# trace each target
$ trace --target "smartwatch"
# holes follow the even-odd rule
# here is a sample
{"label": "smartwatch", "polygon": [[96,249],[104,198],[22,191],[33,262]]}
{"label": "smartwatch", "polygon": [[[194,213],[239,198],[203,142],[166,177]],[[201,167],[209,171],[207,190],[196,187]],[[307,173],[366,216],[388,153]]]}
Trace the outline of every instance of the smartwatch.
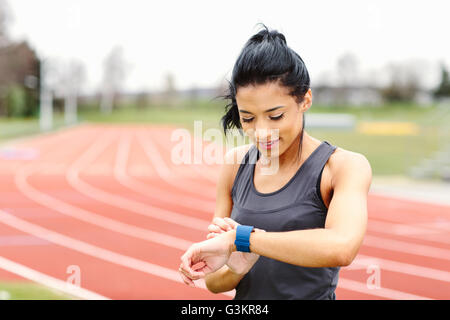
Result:
{"label": "smartwatch", "polygon": [[236,249],[237,251],[246,252],[250,252],[250,243],[249,241],[250,235],[254,228],[253,226],[239,225],[238,224],[236,231],[236,238],[234,244],[236,245]]}

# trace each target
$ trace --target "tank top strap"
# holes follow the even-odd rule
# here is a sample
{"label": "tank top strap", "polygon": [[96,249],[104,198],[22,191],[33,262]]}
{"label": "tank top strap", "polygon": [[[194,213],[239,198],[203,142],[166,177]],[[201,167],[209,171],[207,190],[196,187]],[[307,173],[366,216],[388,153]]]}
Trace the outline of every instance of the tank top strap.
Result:
{"label": "tank top strap", "polygon": [[309,161],[307,165],[307,174],[313,178],[317,178],[321,173],[330,156],[336,150],[336,146],[332,145],[327,141],[323,141],[314,154],[314,158]]}
{"label": "tank top strap", "polygon": [[324,167],[327,162],[329,158],[336,148],[336,146],[332,145],[327,141],[323,141],[313,152],[310,156],[304,163],[305,167],[302,173],[301,182],[307,189],[320,187],[320,180]]}

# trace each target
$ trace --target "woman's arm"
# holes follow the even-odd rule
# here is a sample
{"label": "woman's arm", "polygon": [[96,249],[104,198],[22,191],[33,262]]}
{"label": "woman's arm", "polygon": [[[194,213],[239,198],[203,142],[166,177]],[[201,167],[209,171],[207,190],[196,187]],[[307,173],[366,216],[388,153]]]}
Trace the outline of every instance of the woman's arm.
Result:
{"label": "woman's arm", "polygon": [[[342,156],[336,164],[337,171],[333,176],[333,196],[328,210],[325,228],[280,232],[252,233],[250,237],[250,250],[257,254],[277,260],[296,265],[308,267],[322,267],[345,266],[349,265],[357,254],[366,230],[367,218],[367,197],[371,182],[372,176],[370,164],[364,156],[354,153]],[[235,231],[228,231],[228,237],[230,246],[234,252]]]}
{"label": "woman's arm", "polygon": [[218,293],[225,292],[233,290],[245,275],[244,273],[240,275],[233,272],[229,269],[227,265],[224,265],[223,267],[215,272],[205,275],[205,283],[208,289],[213,293]]}

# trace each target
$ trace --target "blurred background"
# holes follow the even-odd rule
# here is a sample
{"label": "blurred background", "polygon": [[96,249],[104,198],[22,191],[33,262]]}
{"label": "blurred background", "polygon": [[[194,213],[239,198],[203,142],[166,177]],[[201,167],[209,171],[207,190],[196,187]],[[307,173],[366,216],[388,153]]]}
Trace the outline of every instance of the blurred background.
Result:
{"label": "blurred background", "polygon": [[[224,93],[236,58],[248,38],[259,30],[257,23],[261,22],[285,34],[289,46],[303,58],[311,76],[313,104],[306,116],[306,130],[313,136],[345,149],[364,154],[371,163],[374,177],[374,190],[382,193],[445,203],[450,193],[450,56],[448,12],[450,8],[447,1],[375,1],[230,1],[226,2],[202,1],[169,1],[154,3],[142,1],[0,0],[0,158],[13,160],[21,157],[25,151],[13,148],[13,142],[86,124],[129,126],[167,125],[194,130],[194,120],[202,120],[203,130],[219,127],[226,102],[215,98]],[[34,297],[30,285],[22,292],[17,282],[3,281],[0,276],[0,292],[7,298]],[[4,170],[3,174],[15,174]]]}

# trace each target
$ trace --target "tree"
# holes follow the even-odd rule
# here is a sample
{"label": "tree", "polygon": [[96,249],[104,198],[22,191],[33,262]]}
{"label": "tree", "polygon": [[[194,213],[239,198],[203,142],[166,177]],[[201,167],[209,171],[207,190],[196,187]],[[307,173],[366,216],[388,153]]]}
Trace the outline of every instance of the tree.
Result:
{"label": "tree", "polygon": [[339,104],[345,104],[349,102],[350,98],[351,88],[357,85],[358,81],[358,61],[356,56],[351,53],[345,53],[338,59],[337,64],[337,73],[338,77],[337,90],[336,102]]}
{"label": "tree", "polygon": [[166,105],[172,107],[176,104],[177,93],[175,76],[171,72],[167,72],[164,76],[163,96],[163,100]]}
{"label": "tree", "polygon": [[11,20],[10,10],[8,4],[5,0],[0,0],[0,46],[4,46],[9,44],[8,27],[8,25]]}
{"label": "tree", "polygon": [[444,63],[441,63],[441,80],[439,85],[434,91],[434,97],[437,98],[450,97],[450,80],[449,73]]}
{"label": "tree", "polygon": [[421,88],[420,77],[423,72],[424,66],[416,61],[407,61],[400,63],[390,63],[387,67],[390,78],[388,85],[381,90],[382,95],[384,99],[390,102],[410,102],[414,100],[418,92]]}
{"label": "tree", "polygon": [[79,92],[81,88],[82,83],[85,78],[85,70],[84,66],[81,62],[76,60],[72,60],[68,65],[66,69],[64,80],[64,101],[65,99],[64,108],[65,120],[66,124],[71,124],[76,123],[77,119],[77,105]]}
{"label": "tree", "polygon": [[[10,42],[9,44],[0,46],[0,115],[13,115],[29,116],[34,115],[37,111],[39,92],[40,63],[34,50],[25,42],[16,43]],[[18,106],[21,104],[10,103],[21,99],[6,99],[11,89],[13,91],[12,96],[16,97],[18,92],[16,86],[21,86],[25,93],[25,108]],[[11,113],[11,108],[17,108],[12,106],[16,106],[21,112],[15,111]]]}
{"label": "tree", "polygon": [[126,74],[126,63],[125,61],[122,47],[116,45],[111,51],[106,58],[103,65],[104,69],[102,87],[102,92],[101,99],[100,108],[103,113],[110,113],[115,105],[116,99],[122,88]]}
{"label": "tree", "polygon": [[343,87],[347,87],[356,85],[358,81],[358,62],[357,58],[354,54],[350,53],[346,53],[339,58],[337,62],[337,70],[339,78],[339,84]]}

